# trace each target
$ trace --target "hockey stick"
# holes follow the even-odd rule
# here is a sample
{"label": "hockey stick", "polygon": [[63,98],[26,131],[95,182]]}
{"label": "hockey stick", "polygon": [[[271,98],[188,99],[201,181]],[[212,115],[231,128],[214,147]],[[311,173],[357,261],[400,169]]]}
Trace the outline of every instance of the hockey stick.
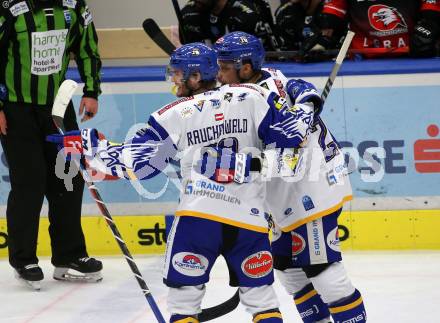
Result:
{"label": "hockey stick", "polygon": [[[97,188],[94,184],[89,174],[82,163],[79,163],[79,169],[91,194],[98,206],[123,254],[152,310],[156,318],[159,323],[166,323],[145,281],[136,264],[123,239],[106,206]],[[60,134],[64,134],[65,130],[64,125],[64,115],[68,105],[77,87],[77,83],[71,80],[66,80],[61,85],[55,98],[52,110],[52,118]],[[200,322],[209,321],[229,313],[237,307],[239,302],[239,293],[237,291],[232,298],[219,305],[208,308],[202,310],[198,317]]]}
{"label": "hockey stick", "polygon": [[[82,162],[77,162],[78,166],[86,184],[91,194],[98,206],[108,225],[126,260],[140,287],[156,318],[159,323],[166,323],[149,289],[125,243],[105,204],[102,199],[98,190],[84,166]],[[71,80],[65,80],[61,85],[55,98],[52,110],[52,118],[60,134],[64,134],[65,130],[63,121],[65,112],[78,84]]]}
{"label": "hockey stick", "polygon": [[160,28],[154,20],[150,18],[148,18],[143,22],[142,26],[144,30],[148,35],[164,52],[170,56],[176,48],[175,46],[162,31]]}
{"label": "hockey stick", "polygon": [[347,53],[355,33],[351,31],[348,31],[340,50],[338,54],[330,75],[326,82],[325,86],[321,95],[322,103],[323,103],[323,105],[327,98],[340,68],[345,57]]}
{"label": "hockey stick", "polygon": [[181,10],[179,5],[178,0],[172,0],[172,2],[176,16],[178,21],[179,27],[179,32],[181,36],[183,43],[186,43],[186,39],[183,28],[183,20]]}

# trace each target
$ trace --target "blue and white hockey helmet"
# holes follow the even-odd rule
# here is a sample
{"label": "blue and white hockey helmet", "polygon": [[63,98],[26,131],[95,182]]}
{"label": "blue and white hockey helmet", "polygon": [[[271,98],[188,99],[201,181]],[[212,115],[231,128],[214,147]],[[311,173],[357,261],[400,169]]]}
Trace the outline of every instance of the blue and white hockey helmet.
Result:
{"label": "blue and white hockey helmet", "polygon": [[217,59],[217,55],[215,51],[202,43],[192,43],[181,46],[173,52],[170,58],[169,73],[173,73],[173,70],[181,70],[183,73],[183,79],[186,80],[193,74],[199,72],[201,75],[201,79],[205,81],[211,81],[216,80],[218,70]]}
{"label": "blue and white hockey helmet", "polygon": [[265,51],[259,38],[241,31],[238,31],[227,34],[216,41],[214,48],[217,52],[219,62],[220,61],[232,61],[236,63],[236,68],[239,69],[242,65],[244,60],[250,60],[254,70],[260,70],[263,64],[265,56]]}

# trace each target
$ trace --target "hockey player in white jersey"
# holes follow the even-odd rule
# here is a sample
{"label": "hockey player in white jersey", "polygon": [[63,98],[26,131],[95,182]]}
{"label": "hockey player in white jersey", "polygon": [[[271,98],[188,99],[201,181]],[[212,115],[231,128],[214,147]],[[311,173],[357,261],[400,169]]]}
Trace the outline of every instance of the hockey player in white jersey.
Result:
{"label": "hockey player in white jersey", "polygon": [[[214,46],[218,53],[219,71],[218,80],[224,84],[241,83],[245,82],[258,84],[286,99],[290,105],[300,103],[309,107],[313,121],[308,129],[300,130],[303,141],[293,164],[290,156],[293,178],[271,178],[267,183],[267,200],[276,224],[282,230],[275,233],[272,248],[274,259],[274,268],[278,269],[277,275],[289,294],[293,295],[296,306],[304,322],[330,322],[330,314],[335,322],[351,322],[352,318],[359,322],[366,322],[366,316],[362,298],[358,290],[351,283],[341,262],[342,258],[339,245],[337,218],[341,212],[343,203],[352,199],[351,188],[344,164],[344,158],[335,139],[327,128],[320,116],[322,101],[314,86],[302,80],[289,80],[278,70],[262,68],[265,54],[258,38],[242,32],[233,32],[219,39]],[[288,156],[290,152],[269,150],[264,153],[276,160]],[[211,156],[207,156],[206,163],[220,162]],[[297,114],[303,113],[299,107]],[[292,123],[289,128],[297,128]],[[235,166],[231,163],[229,171]],[[274,157],[274,152],[279,155]]]}
{"label": "hockey player in white jersey", "polygon": [[[203,176],[207,165],[198,163],[203,157],[220,148],[236,153],[245,148],[262,149],[265,144],[274,143],[280,147],[297,147],[302,139],[284,125],[295,116],[284,101],[255,85],[226,85],[215,89],[218,68],[215,52],[201,43],[184,45],[171,55],[170,68],[171,76],[177,87],[177,95],[183,98],[159,109],[150,116],[147,126],[127,142],[118,145],[106,140],[99,140],[96,129],[86,129],[64,135],[53,135],[47,140],[60,144],[74,152],[80,151],[89,161],[90,166],[109,174],[124,178],[148,179],[160,173],[172,157],[179,155],[184,188],[181,193],[175,220],[168,238],[164,273],[164,282],[170,289],[168,297],[168,309],[172,314],[170,322],[198,322],[197,315],[201,310],[201,304],[211,269],[219,254],[225,257],[230,273],[230,285],[239,286],[241,302],[252,315],[255,323],[282,323],[281,314],[278,309],[279,303],[272,287],[273,279],[273,263],[268,236],[268,217],[265,200],[265,186],[258,173],[249,185],[240,185],[236,183],[220,184]],[[236,172],[237,181],[248,180],[251,160],[248,154],[240,153],[233,156],[244,166],[245,173]]]}

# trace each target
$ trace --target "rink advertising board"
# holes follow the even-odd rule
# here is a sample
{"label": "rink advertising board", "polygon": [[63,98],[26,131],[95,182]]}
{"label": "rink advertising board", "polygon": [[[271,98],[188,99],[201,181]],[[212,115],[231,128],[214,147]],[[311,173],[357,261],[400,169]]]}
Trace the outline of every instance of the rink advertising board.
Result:
{"label": "rink advertising board", "polygon": [[[428,60],[429,69],[402,69],[406,61],[384,61],[382,70],[367,64],[369,71],[356,70],[357,63],[344,63],[342,74],[336,81],[323,111],[323,119],[344,150],[351,174],[354,198],[341,218],[341,236],[348,232],[348,237],[343,243],[344,248],[361,249],[395,249],[440,248],[440,238],[432,231],[440,225],[440,100],[440,62]],[[97,128],[113,141],[123,141],[143,126],[152,112],[173,100],[169,83],[159,81],[164,69],[159,67],[104,70],[103,94],[100,98],[100,112],[96,118],[79,126]],[[110,206],[117,205],[115,214],[126,232],[133,253],[163,252],[162,236],[165,225],[163,215],[155,217],[143,216],[149,214],[172,214],[181,188],[176,176],[178,172],[171,165],[166,171],[171,177],[162,174],[151,180],[133,183],[126,181],[110,181],[98,183],[103,198]],[[86,191],[84,195],[85,215],[91,215],[83,219],[87,237],[99,253],[117,253],[116,245],[98,212]],[[332,65],[326,62],[325,68],[311,64],[306,66],[275,65],[270,67],[287,70],[286,75],[293,77],[301,77],[322,88],[326,80],[325,75]],[[0,167],[0,200],[1,208],[0,217],[4,217],[9,183],[9,179],[5,157],[2,151]],[[5,221],[0,218],[0,256],[5,254]],[[44,218],[41,229],[41,252],[47,236],[47,223]],[[77,91],[74,101],[78,107],[81,92]],[[375,238],[371,240],[371,232],[375,232]]]}
{"label": "rink advertising board", "polygon": [[[150,215],[148,216],[117,216],[113,217],[116,224],[128,248],[132,254],[161,254],[165,252],[166,236],[165,215]],[[105,219],[99,215],[82,217],[82,225],[87,245],[88,253],[95,255],[106,255],[121,254],[120,250],[110,230],[107,226]],[[49,223],[47,217],[41,218],[38,242],[38,255],[43,256],[51,255],[50,240],[48,232]],[[0,257],[7,257],[7,247],[8,239],[6,227],[6,221],[2,218],[0,221]]]}

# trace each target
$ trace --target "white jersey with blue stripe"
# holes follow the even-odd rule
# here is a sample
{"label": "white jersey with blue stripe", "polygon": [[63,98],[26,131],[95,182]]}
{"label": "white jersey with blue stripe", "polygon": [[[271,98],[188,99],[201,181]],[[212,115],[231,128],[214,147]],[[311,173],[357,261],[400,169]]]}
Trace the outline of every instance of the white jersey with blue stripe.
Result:
{"label": "white jersey with blue stripe", "polygon": [[[297,167],[297,175],[291,178],[271,178],[267,186],[267,200],[272,214],[277,225],[284,231],[290,231],[308,222],[330,214],[342,207],[343,203],[352,199],[352,191],[343,156],[337,142],[320,117],[321,106],[315,108],[314,121],[302,146]],[[291,96],[286,87],[288,80],[280,70],[263,69],[263,79],[257,84],[287,99],[289,105],[296,103],[305,104],[320,95],[314,90],[308,90],[303,93],[295,93],[296,102],[292,102]]]}
{"label": "white jersey with blue stripe", "polygon": [[265,185],[260,176],[256,176],[251,183],[242,185],[236,183],[222,184],[212,181],[194,170],[194,165],[200,161],[203,148],[209,146],[228,147],[235,151],[249,151],[253,147],[260,153],[264,145],[274,143],[279,147],[297,147],[302,140],[294,130],[284,126],[293,116],[282,101],[273,103],[268,91],[256,85],[242,84],[238,85],[226,85],[214,90],[179,100],[165,106],[152,114],[147,127],[139,131],[136,136],[129,141],[119,145],[103,140],[99,142],[97,158],[92,166],[101,165],[106,173],[127,178],[148,179],[158,174],[172,158],[180,158],[183,186],[176,216],[195,216],[225,223],[259,232],[267,232],[267,214]]}

